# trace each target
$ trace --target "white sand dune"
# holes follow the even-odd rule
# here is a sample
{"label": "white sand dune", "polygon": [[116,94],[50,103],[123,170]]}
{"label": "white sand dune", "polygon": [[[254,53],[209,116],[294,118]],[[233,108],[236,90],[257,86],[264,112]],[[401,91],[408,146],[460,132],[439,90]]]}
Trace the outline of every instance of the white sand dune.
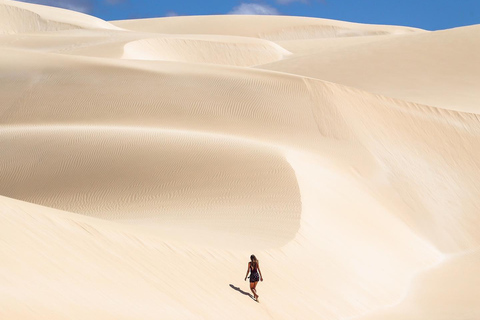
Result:
{"label": "white sand dune", "polygon": [[400,303],[392,308],[387,308],[365,317],[361,317],[362,320],[419,319],[476,319],[480,313],[480,307],[478,303],[479,290],[480,286],[480,277],[477,271],[480,261],[480,255],[478,250],[475,250],[450,257],[442,264],[418,276],[404,300]]}
{"label": "white sand dune", "polygon": [[[403,27],[365,25],[311,18],[238,16],[184,17],[108,22],[65,10],[2,0],[0,30],[0,222],[0,318],[13,319],[294,319],[447,319],[480,319],[478,300],[480,159],[475,155],[480,146],[480,122],[476,113],[478,92],[474,85],[480,78],[477,62],[476,26],[435,32]],[[259,256],[265,281],[259,284],[260,304],[251,301],[244,275],[250,253]],[[453,43],[457,43],[456,50],[445,50]],[[392,72],[396,81],[387,81]]]}
{"label": "white sand dune", "polygon": [[169,37],[145,39],[130,42],[125,45],[123,59],[148,60],[159,60],[202,63],[207,63],[248,67],[272,62],[280,60],[291,53],[272,42],[266,40],[238,37],[221,37],[223,36],[191,37],[177,37],[173,38]]}
{"label": "white sand dune", "polygon": [[465,27],[433,32],[419,32],[396,36],[370,37],[361,37],[357,40],[341,39],[328,39],[321,41],[291,41],[284,46],[292,52],[301,51],[290,59],[264,65],[260,68],[296,74],[343,84],[383,95],[442,108],[476,113],[480,112],[478,105],[480,98],[480,90],[478,90],[478,75],[480,71],[480,39],[477,35],[480,31],[480,25]]}
{"label": "white sand dune", "polygon": [[109,23],[98,18],[70,10],[20,2],[21,1],[0,0],[0,34],[41,32],[65,30],[82,28],[85,29],[104,29],[119,30],[120,28],[116,27]]}
{"label": "white sand dune", "polygon": [[206,34],[240,36],[261,38],[275,41],[284,40],[341,37],[351,37],[372,35],[399,34],[418,32],[423,32],[423,30],[409,27],[378,25],[369,25],[324,19],[300,17],[276,16],[223,15],[216,16],[201,16],[179,17],[145,19],[113,21],[112,24],[126,29],[144,32],[175,34]]}

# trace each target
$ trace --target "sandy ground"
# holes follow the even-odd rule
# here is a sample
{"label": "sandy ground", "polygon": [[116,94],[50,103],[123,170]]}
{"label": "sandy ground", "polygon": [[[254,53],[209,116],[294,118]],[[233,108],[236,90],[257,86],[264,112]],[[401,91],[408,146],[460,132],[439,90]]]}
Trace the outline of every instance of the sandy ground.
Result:
{"label": "sandy ground", "polygon": [[[5,0],[0,2],[0,319],[246,319],[479,320],[480,275],[480,156],[480,104],[480,45],[477,26],[432,32],[407,27],[366,25],[320,19],[273,16],[217,16],[183,17],[108,22],[72,11]],[[265,281],[258,283],[259,303],[254,302],[244,278],[250,253],[257,254]]]}

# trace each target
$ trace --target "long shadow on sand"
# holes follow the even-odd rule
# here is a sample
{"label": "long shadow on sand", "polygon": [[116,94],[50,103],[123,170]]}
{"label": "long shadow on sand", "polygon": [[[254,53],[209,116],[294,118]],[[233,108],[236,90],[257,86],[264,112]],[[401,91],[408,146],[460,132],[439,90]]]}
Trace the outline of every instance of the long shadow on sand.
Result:
{"label": "long shadow on sand", "polygon": [[239,287],[235,287],[234,285],[230,284],[229,286],[233,289],[243,294],[243,295],[247,295],[248,296],[252,299],[253,299],[253,295],[240,289]]}

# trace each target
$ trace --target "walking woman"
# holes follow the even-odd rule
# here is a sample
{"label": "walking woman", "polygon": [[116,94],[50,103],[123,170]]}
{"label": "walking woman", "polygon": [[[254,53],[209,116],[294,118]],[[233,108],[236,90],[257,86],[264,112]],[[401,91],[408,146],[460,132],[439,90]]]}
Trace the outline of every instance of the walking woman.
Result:
{"label": "walking woman", "polygon": [[250,257],[251,261],[248,263],[248,267],[245,279],[246,280],[249,273],[250,273],[250,288],[252,292],[254,294],[254,298],[257,302],[259,297],[256,291],[256,286],[259,280],[263,282],[263,279],[259,265],[259,262],[253,253]]}

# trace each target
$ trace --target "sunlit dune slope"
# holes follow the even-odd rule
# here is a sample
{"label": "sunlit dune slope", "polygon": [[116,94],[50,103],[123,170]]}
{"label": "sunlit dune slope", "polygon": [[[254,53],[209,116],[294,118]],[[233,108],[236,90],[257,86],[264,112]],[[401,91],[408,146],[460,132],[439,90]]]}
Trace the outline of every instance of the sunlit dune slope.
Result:
{"label": "sunlit dune slope", "polygon": [[324,19],[301,17],[277,16],[220,15],[218,16],[199,16],[177,17],[115,21],[111,23],[119,27],[136,31],[175,34],[208,34],[256,37],[275,41],[284,40],[341,37],[352,37],[370,35],[399,34],[417,32],[423,32],[423,30],[409,27],[378,25],[369,25]]}
{"label": "sunlit dune slope", "polygon": [[68,55],[133,60],[167,61],[201,63],[238,66],[251,66],[260,65],[280,60],[292,54],[280,46],[270,41],[253,38],[230,36],[198,35],[162,35],[148,34],[124,31],[115,31],[109,30],[95,31],[83,29],[76,29],[75,31],[58,33],[23,34],[19,37],[15,35],[7,35],[0,38],[0,44],[7,48],[32,50],[40,52],[58,53]]}
{"label": "sunlit dune slope", "polygon": [[[181,17],[109,22],[70,11],[17,2],[0,1],[0,213],[0,319],[257,319],[470,320],[480,318],[477,289],[480,241],[479,223],[480,157],[480,121],[477,112],[477,26],[434,32],[398,26],[378,26],[300,17],[223,16]],[[260,304],[250,300],[248,283],[243,281],[250,253],[259,256],[265,281],[259,284]]]}
{"label": "sunlit dune slope", "polygon": [[[156,318],[160,312],[165,319],[205,317],[214,318],[227,314],[234,308],[238,317],[253,315],[264,317],[274,314],[277,319],[288,319],[298,314],[298,305],[313,306],[302,311],[303,316],[310,318],[324,314],[333,317],[354,315],[399,299],[412,272],[439,260],[438,253],[414,235],[405,225],[365,198],[365,193],[360,189],[355,190],[346,179],[344,184],[352,190],[351,206],[368,205],[371,211],[364,217],[369,221],[376,221],[389,229],[372,229],[370,223],[355,223],[355,227],[341,222],[344,218],[355,216],[354,211],[345,211],[346,217],[337,217],[330,214],[320,217],[305,212],[298,235],[293,242],[278,248],[262,248],[268,239],[268,233],[255,237],[253,243],[248,230],[239,225],[235,238],[211,227],[208,235],[199,228],[180,227],[172,229],[178,234],[173,236],[170,228],[148,228],[119,221],[114,223],[50,209],[2,197],[0,201],[2,235],[10,240],[1,249],[7,253],[0,268],[0,278],[3,284],[0,315],[31,318],[38,314],[53,318],[90,317],[101,318],[118,314],[120,318]],[[245,288],[242,279],[245,270],[244,257],[250,253],[254,245],[258,256],[262,256],[262,267],[267,281],[262,284],[262,304],[257,307],[250,304],[248,298],[231,288]],[[328,170],[320,177],[345,180]],[[333,198],[327,204],[336,205],[338,199]],[[291,158],[301,164],[305,160]],[[321,239],[316,235],[322,229]],[[292,294],[285,297],[286,289]],[[350,289],[338,290],[339,286]],[[313,282],[322,286],[312,286]]]}
{"label": "sunlit dune slope", "polygon": [[478,297],[480,293],[480,277],[477,271],[480,266],[480,253],[478,250],[451,257],[439,266],[432,269],[427,273],[421,274],[415,281],[404,300],[400,303],[392,308],[386,308],[368,316],[357,318],[363,320],[397,320],[410,319],[414,320],[429,319],[437,319],[441,320],[456,319],[476,319],[480,313],[480,307],[478,303]]}
{"label": "sunlit dune slope", "polygon": [[[328,39],[323,41],[299,43],[305,53],[287,60],[271,63],[260,68],[279,71],[325,80],[359,88],[375,93],[428,105],[449,109],[479,113],[480,90],[477,91],[480,71],[480,41],[478,35],[480,31],[480,25],[432,32],[413,33],[406,35],[383,37],[379,39],[365,37],[359,40],[349,41],[345,39]],[[295,53],[295,42],[291,42],[285,47]],[[309,45],[315,49],[306,50]]]}
{"label": "sunlit dune slope", "polygon": [[187,62],[220,64],[224,65],[245,66],[251,66],[263,64],[279,60],[291,53],[272,42],[258,39],[238,37],[205,36],[201,37],[197,36],[181,37],[182,36],[173,38],[169,37],[145,39],[130,42],[125,44],[123,58],[127,59],[146,60],[161,60]]}
{"label": "sunlit dune slope", "polygon": [[[102,63],[96,60],[35,54],[35,59],[24,59],[31,54],[6,50],[3,55],[23,60],[41,62],[42,68],[52,65],[47,76],[33,65],[26,65],[18,78],[11,77],[2,86],[2,95],[8,104],[2,111],[2,124],[12,126],[58,125],[63,126],[109,126],[139,126],[212,133],[247,138],[275,145],[303,149],[337,159],[344,166],[358,168],[366,183],[380,190],[378,182],[369,180],[373,171],[407,206],[399,213],[412,227],[447,252],[470,248],[477,245],[480,237],[471,221],[477,221],[478,199],[453,190],[469,190],[474,193],[478,188],[478,160],[470,154],[478,145],[478,118],[473,115],[410,104],[349,89],[333,84],[291,76],[252,70],[167,63]],[[13,186],[20,183],[16,178],[16,169],[3,170],[3,195],[16,197]],[[359,155],[354,158],[344,157],[353,150]],[[71,68],[71,72],[65,73],[65,68]],[[338,140],[338,144],[332,144],[332,139]],[[40,204],[54,205],[51,201]],[[31,78],[38,81],[32,85]],[[54,88],[62,88],[60,93]]]}

